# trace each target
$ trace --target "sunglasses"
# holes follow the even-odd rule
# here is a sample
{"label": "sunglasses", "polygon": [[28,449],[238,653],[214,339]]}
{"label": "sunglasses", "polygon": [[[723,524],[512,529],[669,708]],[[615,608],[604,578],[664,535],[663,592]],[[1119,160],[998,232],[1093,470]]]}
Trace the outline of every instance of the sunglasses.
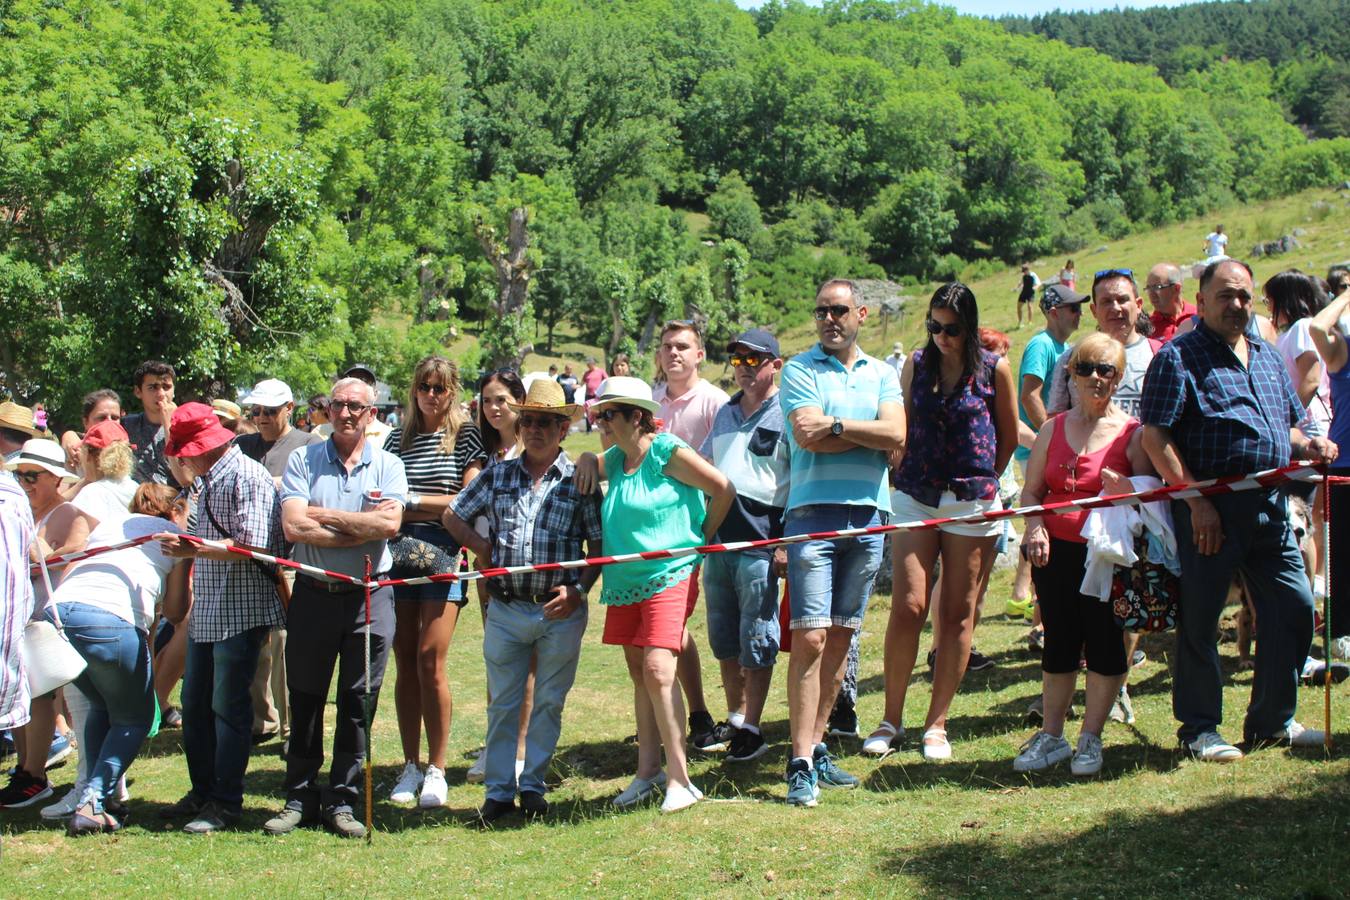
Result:
{"label": "sunglasses", "polygon": [[1100,270],[1094,273],[1094,288],[1097,282],[1109,278],[1124,277],[1134,281],[1134,273],[1132,269],[1126,268],[1114,268]]}
{"label": "sunglasses", "polygon": [[825,321],[828,317],[832,317],[836,319],[843,319],[852,311],[853,307],[836,303],[835,305],[828,305],[816,306],[813,311],[814,318],[818,321]]}
{"label": "sunglasses", "polygon": [[730,364],[734,367],[738,367],[745,366],[751,368],[758,368],[768,361],[770,358],[758,355],[732,355],[729,360]]}
{"label": "sunglasses", "polygon": [[945,333],[949,337],[955,338],[960,337],[963,333],[963,328],[959,323],[941,324],[929,318],[926,323],[926,328],[929,334],[934,336]]}
{"label": "sunglasses", "polygon": [[606,422],[611,422],[614,418],[624,416],[629,410],[629,408],[613,406],[595,413],[597,418]]}
{"label": "sunglasses", "polygon": [[17,471],[12,474],[19,480],[30,485],[35,485],[43,473],[41,472],[29,472]]}
{"label": "sunglasses", "polygon": [[1170,281],[1160,284],[1146,285],[1146,292],[1159,292],[1179,283],[1177,282]]}
{"label": "sunglasses", "polygon": [[441,396],[447,392],[446,386],[438,384],[434,385],[426,382],[420,382],[417,386],[417,392],[425,394],[430,394],[434,396]]}
{"label": "sunglasses", "polygon": [[1114,364],[1085,362],[1080,361],[1074,365],[1074,373],[1081,377],[1089,377],[1095,374],[1101,378],[1107,380],[1114,378],[1118,373],[1118,368]]}
{"label": "sunglasses", "polygon": [[548,415],[527,415],[521,415],[518,419],[519,425],[523,428],[535,428],[544,429],[555,427],[564,421],[563,417]]}
{"label": "sunglasses", "polygon": [[254,418],[274,418],[284,411],[284,407],[278,407],[274,408],[258,406],[254,406],[251,410],[251,416]]}
{"label": "sunglasses", "polygon": [[363,403],[356,401],[346,401],[334,400],[330,402],[329,411],[335,414],[345,409],[354,416],[358,416],[372,408],[372,405]]}

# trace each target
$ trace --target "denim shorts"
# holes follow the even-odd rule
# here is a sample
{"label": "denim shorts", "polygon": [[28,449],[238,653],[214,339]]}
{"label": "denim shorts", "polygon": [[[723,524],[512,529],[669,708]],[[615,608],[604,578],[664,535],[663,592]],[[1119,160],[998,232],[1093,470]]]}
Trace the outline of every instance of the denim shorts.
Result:
{"label": "denim shorts", "polygon": [[[838,626],[856,629],[860,628],[875,578],[883,558],[884,535],[871,535],[837,540],[812,540],[787,545],[788,565],[790,628],[800,630]],[[874,526],[885,524],[890,516],[871,506],[818,504],[798,507],[788,511],[785,520],[785,536]]]}
{"label": "denim shorts", "polygon": [[[464,581],[436,582],[417,585],[398,585],[393,587],[395,601],[414,602],[451,602],[462,608],[467,602]],[[405,524],[402,530],[405,534],[443,548],[452,549],[458,554],[458,546],[448,532],[436,524],[427,522]]]}
{"label": "denim shorts", "polygon": [[771,556],[763,552],[714,553],[705,558],[703,579],[709,641],[715,657],[720,660],[737,659],[743,667],[751,669],[769,668],[775,664],[780,639],[778,581],[771,571]]}

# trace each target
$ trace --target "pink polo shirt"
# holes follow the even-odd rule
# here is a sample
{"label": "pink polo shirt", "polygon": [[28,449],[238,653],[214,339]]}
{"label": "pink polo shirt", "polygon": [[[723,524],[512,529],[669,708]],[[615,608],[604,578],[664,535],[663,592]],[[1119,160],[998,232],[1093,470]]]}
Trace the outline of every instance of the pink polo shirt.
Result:
{"label": "pink polo shirt", "polygon": [[693,388],[675,400],[667,400],[665,384],[657,385],[653,392],[653,399],[660,404],[658,415],[664,422],[664,431],[670,432],[683,440],[696,450],[701,446],[711,430],[717,411],[729,402],[729,395],[705,379],[700,379]]}
{"label": "pink polo shirt", "polygon": [[606,380],[607,375],[604,369],[598,367],[594,369],[584,372],[581,379],[585,386],[587,399],[592,399],[598,396],[600,386]]}

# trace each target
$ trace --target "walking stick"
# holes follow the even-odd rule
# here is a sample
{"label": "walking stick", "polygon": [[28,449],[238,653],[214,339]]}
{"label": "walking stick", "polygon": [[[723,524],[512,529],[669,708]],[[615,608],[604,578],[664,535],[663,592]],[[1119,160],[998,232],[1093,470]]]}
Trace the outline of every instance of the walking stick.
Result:
{"label": "walking stick", "polygon": [[370,684],[371,678],[371,590],[372,564],[370,556],[366,554],[364,586],[365,605],[364,664],[364,688],[363,709],[365,724],[364,747],[365,759],[364,774],[366,843],[371,843],[373,832],[372,815],[373,799],[372,766],[372,725]]}
{"label": "walking stick", "polygon": [[1333,644],[1331,622],[1332,563],[1330,522],[1331,518],[1331,506],[1330,497],[1332,486],[1328,467],[1323,464],[1322,502],[1323,524],[1324,589],[1324,603],[1323,616],[1325,665],[1324,666],[1324,750],[1330,752],[1332,748],[1332,716],[1331,711]]}

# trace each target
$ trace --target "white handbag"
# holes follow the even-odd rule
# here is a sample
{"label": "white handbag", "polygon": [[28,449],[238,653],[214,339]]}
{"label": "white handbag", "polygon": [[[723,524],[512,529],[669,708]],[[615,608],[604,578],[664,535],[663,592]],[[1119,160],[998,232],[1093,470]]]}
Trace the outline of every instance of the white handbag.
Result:
{"label": "white handbag", "polygon": [[[25,625],[21,645],[21,653],[32,697],[42,697],[75,680],[84,670],[87,664],[65,635],[55,603],[51,603],[51,609],[55,624],[44,619],[32,620]],[[49,597],[54,593],[45,561],[39,561]]]}

